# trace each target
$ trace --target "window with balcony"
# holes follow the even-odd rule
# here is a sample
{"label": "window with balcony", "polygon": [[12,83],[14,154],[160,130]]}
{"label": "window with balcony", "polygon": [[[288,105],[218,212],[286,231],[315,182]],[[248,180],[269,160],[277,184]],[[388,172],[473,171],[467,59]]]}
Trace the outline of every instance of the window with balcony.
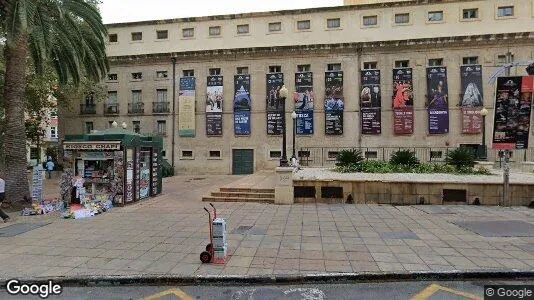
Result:
{"label": "window with balcony", "polygon": [[153,103],[153,113],[168,113],[170,112],[170,108],[169,103],[167,99],[168,98],[168,94],[167,89],[157,89],[156,92],[156,102]]}
{"label": "window with balcony", "polygon": [[330,29],[340,28],[341,27],[340,18],[333,18],[331,19],[327,19],[327,28]]}
{"label": "window with balcony", "polygon": [[133,72],[135,73],[131,73],[132,80],[142,80],[143,78],[142,72]]}
{"label": "window with balcony", "polygon": [[142,41],[142,32],[132,32],[131,35],[131,40],[134,41]]}
{"label": "window with balcony", "polygon": [[399,14],[395,14],[395,23],[398,24],[406,24],[410,23],[410,14],[408,13],[403,13]]}
{"label": "window with balcony", "polygon": [[182,29],[182,34],[183,38],[190,38],[194,37],[195,29],[193,28],[186,28]]}
{"label": "window with balcony", "polygon": [[249,24],[244,24],[240,25],[237,25],[237,34],[248,34],[249,32]]}
{"label": "window with balcony", "polygon": [[311,26],[311,22],[312,21],[308,20],[297,21],[297,29],[300,30],[310,30]]}
{"label": "window with balcony", "polygon": [[443,66],[443,58],[437,58],[433,59],[429,59],[428,62],[428,66]]}
{"label": "window with balcony", "polygon": [[271,22],[273,23],[269,23],[268,28],[269,32],[280,32],[282,29],[282,23],[280,22]]}
{"label": "window with balcony", "polygon": [[84,103],[80,105],[80,113],[83,114],[96,114],[96,106],[94,97],[94,92],[91,92],[86,95]]}
{"label": "window with balcony", "polygon": [[221,26],[213,26],[209,27],[209,36],[220,36],[221,34]]}
{"label": "window with balcony", "polygon": [[132,99],[131,103],[128,104],[128,113],[133,114],[140,114],[144,113],[144,104],[142,98],[142,91],[140,90],[132,90]]}
{"label": "window with balcony", "polygon": [[297,72],[309,72],[311,69],[311,65],[309,64],[305,64],[303,65],[297,65]]}
{"label": "window with balcony", "polygon": [[132,121],[132,125],[134,132],[139,134],[141,130],[141,122],[139,121]]}
{"label": "window with balcony", "polygon": [[117,91],[108,91],[108,96],[104,104],[104,113],[107,114],[118,114],[119,112],[118,98],[118,94]]}
{"label": "window with balcony", "polygon": [[168,71],[156,71],[156,79],[164,79],[168,78]]}
{"label": "window with balcony", "polygon": [[498,14],[497,12],[498,17],[510,17],[514,16],[514,6],[504,6],[502,7],[498,7]]}
{"label": "window with balcony", "polygon": [[168,30],[157,30],[156,32],[156,36],[158,40],[167,39],[168,39]]}
{"label": "window with balcony", "polygon": [[374,69],[372,70],[377,69],[377,62],[364,62],[363,65],[363,69],[365,70],[372,69]]}
{"label": "window with balcony", "polygon": [[114,43],[118,42],[118,35],[116,34],[110,34],[109,33],[108,38],[109,43]]}
{"label": "window with balcony", "polygon": [[183,70],[183,77],[193,77],[195,76],[194,72],[195,71],[191,69],[189,70]]}
{"label": "window with balcony", "polygon": [[237,67],[236,69],[236,73],[239,75],[245,75],[249,74],[249,68],[247,67]]}
{"label": "window with balcony", "polygon": [[479,13],[478,8],[472,8],[468,9],[463,9],[463,18],[464,20],[477,19],[479,18]]}
{"label": "window with balcony", "polygon": [[463,63],[463,65],[476,65],[480,62],[478,62],[478,58],[477,56],[474,56],[470,57],[463,57],[462,61]]}
{"label": "window with balcony", "polygon": [[408,68],[409,66],[409,60],[398,60],[400,61],[395,61],[395,68]]}
{"label": "window with balcony", "polygon": [[444,17],[443,11],[430,11],[432,12],[428,12],[428,22],[439,22],[443,21],[443,17]]}
{"label": "window with balcony", "polygon": [[118,75],[115,73],[110,73],[112,74],[108,74],[108,81],[118,81]]}
{"label": "window with balcony", "polygon": [[269,73],[281,73],[281,66],[269,66]]}
{"label": "window with balcony", "polygon": [[209,74],[212,76],[217,76],[221,75],[221,69],[219,68],[210,68],[209,70]]}
{"label": "window with balcony", "polygon": [[164,120],[158,120],[157,123],[157,127],[156,131],[157,135],[164,136],[166,136],[166,129],[167,131],[166,125],[166,121]]}
{"label": "window with balcony", "polygon": [[378,22],[378,16],[376,15],[372,15],[374,16],[364,16],[363,19],[363,26],[377,26]]}
{"label": "window with balcony", "polygon": [[57,127],[53,126],[51,126],[50,129],[50,137],[53,139],[57,139],[58,137]]}
{"label": "window with balcony", "polygon": [[93,122],[85,122],[85,132],[86,134],[90,134],[93,130],[94,129],[94,125]]}

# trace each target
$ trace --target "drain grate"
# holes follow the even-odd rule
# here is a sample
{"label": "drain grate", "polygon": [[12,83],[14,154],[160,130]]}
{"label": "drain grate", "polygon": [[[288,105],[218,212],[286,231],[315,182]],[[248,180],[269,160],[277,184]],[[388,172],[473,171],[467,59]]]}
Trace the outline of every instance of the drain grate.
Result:
{"label": "drain grate", "polygon": [[239,226],[231,232],[231,234],[235,234],[252,235],[265,235],[266,233],[265,229],[261,228],[256,228],[252,226]]}
{"label": "drain grate", "polygon": [[17,223],[19,224],[14,224],[6,227],[0,228],[0,237],[11,237],[39,228],[51,224],[49,223]]}
{"label": "drain grate", "polygon": [[420,238],[414,232],[408,231],[406,232],[385,232],[379,233],[380,237],[383,239],[408,239],[419,240]]}

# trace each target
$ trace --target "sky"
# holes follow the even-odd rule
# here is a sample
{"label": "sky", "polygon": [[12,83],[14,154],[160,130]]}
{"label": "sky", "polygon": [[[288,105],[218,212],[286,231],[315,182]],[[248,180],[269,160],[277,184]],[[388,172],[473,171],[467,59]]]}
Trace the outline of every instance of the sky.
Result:
{"label": "sky", "polygon": [[160,19],[168,19],[186,17],[192,17],[250,12],[267,11],[291,9],[332,6],[339,6],[343,4],[343,0],[126,0],[102,0],[103,2],[100,7],[103,18],[105,24]]}

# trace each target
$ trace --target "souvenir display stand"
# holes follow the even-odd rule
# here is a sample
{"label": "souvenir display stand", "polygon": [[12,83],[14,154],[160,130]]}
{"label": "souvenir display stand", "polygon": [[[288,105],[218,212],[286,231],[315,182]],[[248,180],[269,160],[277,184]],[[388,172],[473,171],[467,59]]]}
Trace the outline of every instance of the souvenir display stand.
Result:
{"label": "souvenir display stand", "polygon": [[71,198],[71,205],[79,204],[87,208],[96,205],[103,209],[110,208],[106,203],[116,205],[124,205],[133,203],[161,193],[162,185],[161,150],[163,146],[162,138],[157,136],[144,136],[125,129],[115,127],[106,130],[84,135],[74,135],[66,136],[63,143],[64,157],[67,166],[73,169],[73,184],[75,188]]}

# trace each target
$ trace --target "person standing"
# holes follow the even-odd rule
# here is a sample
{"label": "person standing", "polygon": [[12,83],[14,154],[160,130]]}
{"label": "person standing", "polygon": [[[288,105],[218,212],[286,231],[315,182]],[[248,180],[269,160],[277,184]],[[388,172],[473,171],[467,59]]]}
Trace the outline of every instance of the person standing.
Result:
{"label": "person standing", "polygon": [[0,216],[4,222],[8,222],[10,219],[10,218],[1,208],[1,206],[5,198],[5,183],[4,179],[0,177]]}
{"label": "person standing", "polygon": [[51,173],[54,169],[55,168],[55,164],[51,161],[53,160],[48,160],[48,162],[46,164],[46,168],[48,176],[48,179],[51,179]]}

